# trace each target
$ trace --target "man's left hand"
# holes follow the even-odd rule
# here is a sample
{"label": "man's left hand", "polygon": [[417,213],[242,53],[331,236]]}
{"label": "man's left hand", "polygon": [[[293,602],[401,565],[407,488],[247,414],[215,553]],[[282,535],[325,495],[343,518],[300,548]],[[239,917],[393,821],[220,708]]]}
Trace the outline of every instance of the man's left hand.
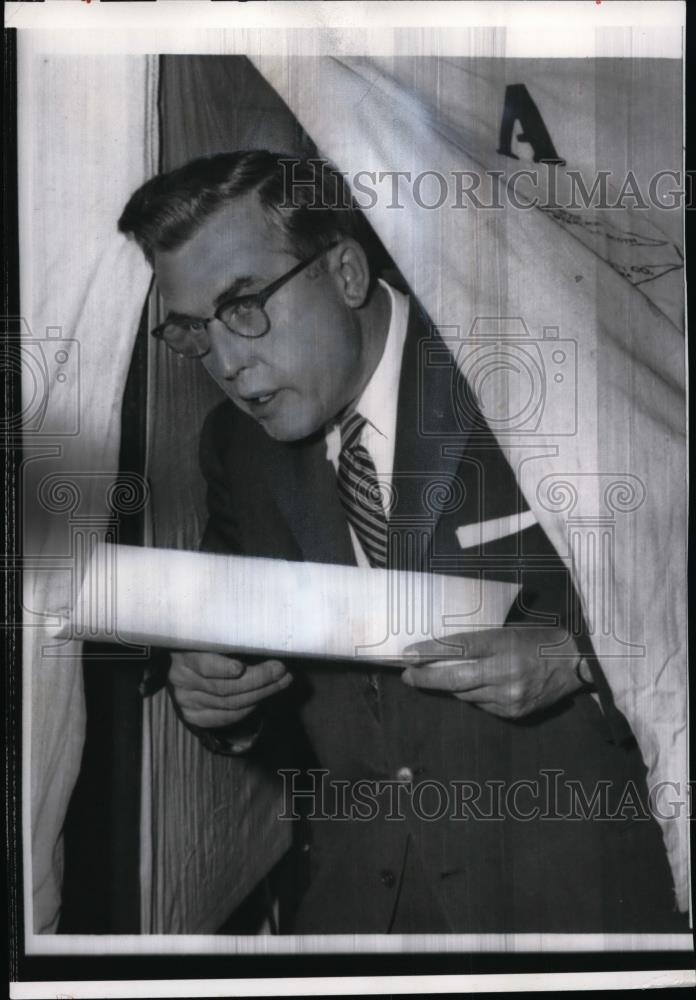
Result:
{"label": "man's left hand", "polygon": [[[517,719],[550,706],[584,686],[575,669],[579,656],[568,655],[568,635],[564,629],[527,627],[503,627],[484,631],[447,636],[447,645],[456,646],[456,655],[451,658],[443,659],[443,643],[435,641],[416,643],[406,650],[408,660],[417,655],[417,660],[403,671],[402,680],[410,686],[453,693],[456,697],[502,718]],[[551,647],[563,644],[563,656],[554,656]]]}

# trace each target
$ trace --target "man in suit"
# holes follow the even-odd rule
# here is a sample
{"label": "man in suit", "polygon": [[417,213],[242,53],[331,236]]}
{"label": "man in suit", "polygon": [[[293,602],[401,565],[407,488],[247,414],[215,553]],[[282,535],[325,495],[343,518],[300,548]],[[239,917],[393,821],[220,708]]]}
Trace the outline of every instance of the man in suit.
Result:
{"label": "man in suit", "polygon": [[247,660],[196,651],[173,653],[169,684],[181,718],[215,752],[252,753],[280,739],[274,719],[297,714],[319,765],[301,788],[287,748],[288,818],[303,812],[308,883],[288,929],[297,932],[605,932],[675,930],[670,873],[657,824],[650,818],[642,756],[595,660],[568,574],[530,510],[463,376],[416,301],[377,276],[380,248],[363,216],[352,207],[338,175],[315,161],[293,166],[264,150],[207,157],[153,179],[134,194],[119,222],[151,260],[168,317],[155,332],[179,353],[199,361],[229,397],[206,420],[201,439],[201,464],[208,483],[209,521],[202,544],[207,550],[286,559],[411,569],[515,581],[522,587],[504,627],[450,639],[446,657],[439,642],[421,644],[400,672],[361,665]]}

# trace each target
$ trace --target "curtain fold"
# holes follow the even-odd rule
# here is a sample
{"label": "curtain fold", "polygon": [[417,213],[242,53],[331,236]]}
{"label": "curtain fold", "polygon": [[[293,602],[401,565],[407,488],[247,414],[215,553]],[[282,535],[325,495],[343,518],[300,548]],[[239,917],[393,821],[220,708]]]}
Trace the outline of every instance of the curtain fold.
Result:
{"label": "curtain fold", "polygon": [[[685,356],[681,236],[682,212],[626,199],[615,208],[567,206],[574,169],[590,192],[599,171],[609,171],[606,201],[615,204],[626,184],[647,194],[658,170],[681,171],[681,61],[661,59],[536,59],[399,57],[397,38],[390,58],[295,58],[258,55],[253,62],[290,107],[320,149],[346,175],[369,220],[451,348],[453,361],[466,373],[531,508],[569,568],[581,596],[596,653],[609,683],[641,746],[675,880],[676,899],[681,910],[689,906],[686,730],[686,541]],[[534,164],[519,109],[507,109],[513,125],[506,139],[502,126],[506,102],[520,96],[520,87],[534,101],[561,165]],[[464,194],[480,178],[479,205]],[[513,171],[532,168],[532,176],[512,178]],[[548,195],[555,181],[559,196]]]}
{"label": "curtain fold", "polygon": [[25,30],[19,34],[19,199],[22,319],[18,349],[22,370],[22,424],[23,674],[25,892],[26,934],[54,932],[59,917],[62,869],[62,826],[80,764],[85,725],[80,639],[59,643],[52,637],[62,611],[71,605],[83,558],[95,539],[118,536],[115,517],[145,504],[147,491],[140,479],[117,484],[121,402],[133,345],[151,274],[138,249],[117,232],[116,223],[128,194],[156,170],[158,138],[156,113],[157,61],[154,57],[112,56],[62,56],[50,53],[50,36]]}

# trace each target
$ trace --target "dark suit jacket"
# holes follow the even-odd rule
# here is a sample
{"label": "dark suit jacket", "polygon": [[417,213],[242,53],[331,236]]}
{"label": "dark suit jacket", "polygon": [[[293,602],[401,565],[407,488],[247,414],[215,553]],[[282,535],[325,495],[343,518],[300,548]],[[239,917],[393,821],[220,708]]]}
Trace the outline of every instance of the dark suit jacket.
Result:
{"label": "dark suit jacket", "polygon": [[[458,932],[617,931],[667,929],[672,908],[671,878],[657,824],[639,809],[614,816],[627,793],[645,801],[645,770],[641,756],[595,665],[604,713],[589,693],[579,694],[538,715],[507,722],[448,695],[407,688],[392,670],[381,674],[379,715],[370,703],[371,688],[356,667],[294,662],[297,681],[286,708],[296,707],[317,759],[331,782],[394,781],[409,775],[402,819],[389,819],[385,802],[374,819],[308,820],[305,849],[310,882],[293,924],[296,932],[454,931]],[[539,525],[481,548],[462,552],[456,537],[456,527],[527,509],[514,476],[444,345],[412,305],[401,375],[393,482],[398,495],[391,519],[392,565],[455,574],[479,574],[521,581],[524,589],[508,621],[567,624],[576,601],[565,569]],[[201,440],[201,464],[208,481],[209,522],[202,546],[209,550],[278,558],[350,564],[355,560],[323,434],[300,443],[278,443],[228,402],[209,414]],[[602,817],[563,819],[573,805],[572,789],[589,803],[599,789]],[[287,767],[293,767],[292,748],[287,747]]]}

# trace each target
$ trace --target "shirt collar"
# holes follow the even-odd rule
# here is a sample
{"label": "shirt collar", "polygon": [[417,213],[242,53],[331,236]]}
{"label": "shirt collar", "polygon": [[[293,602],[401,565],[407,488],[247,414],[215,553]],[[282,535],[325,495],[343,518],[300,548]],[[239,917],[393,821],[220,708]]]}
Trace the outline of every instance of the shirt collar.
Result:
{"label": "shirt collar", "polygon": [[396,418],[396,406],[400,376],[403,347],[406,335],[408,319],[408,298],[379,278],[379,285],[389,294],[390,304],[390,320],[384,349],[376,369],[356,403],[355,408],[380,435],[389,438],[394,437]]}
{"label": "shirt collar", "polygon": [[[396,431],[396,415],[402,356],[408,325],[409,297],[378,278],[378,284],[388,293],[390,304],[390,319],[383,352],[376,368],[354,407],[377,433],[393,443]],[[336,466],[340,449],[340,431],[337,424],[327,429],[327,458]]]}

